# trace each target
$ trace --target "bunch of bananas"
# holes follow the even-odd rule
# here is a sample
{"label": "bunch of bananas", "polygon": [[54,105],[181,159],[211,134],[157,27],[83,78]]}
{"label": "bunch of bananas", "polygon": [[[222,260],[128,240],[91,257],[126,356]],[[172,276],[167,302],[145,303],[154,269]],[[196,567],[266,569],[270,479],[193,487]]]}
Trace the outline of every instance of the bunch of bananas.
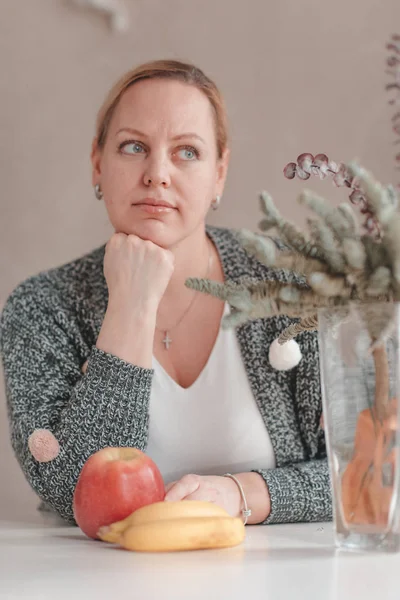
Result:
{"label": "bunch of bananas", "polygon": [[211,548],[221,548],[235,546],[241,543],[245,537],[245,528],[241,519],[232,517],[222,508],[210,502],[202,501],[181,500],[173,502],[165,501],[158,502],[141,507],[123,520],[100,528],[97,535],[102,541],[118,544],[128,550],[150,552],[193,550]]}

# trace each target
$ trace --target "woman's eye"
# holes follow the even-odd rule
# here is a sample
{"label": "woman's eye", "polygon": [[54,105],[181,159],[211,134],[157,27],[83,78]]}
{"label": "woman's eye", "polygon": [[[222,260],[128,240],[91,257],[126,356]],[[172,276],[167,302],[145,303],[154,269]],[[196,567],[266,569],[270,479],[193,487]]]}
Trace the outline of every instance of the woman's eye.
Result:
{"label": "woman's eye", "polygon": [[123,153],[128,154],[138,154],[145,150],[144,149],[142,145],[138,143],[134,142],[128,142],[130,143],[125,143],[120,146],[120,149]]}
{"label": "woman's eye", "polygon": [[184,160],[190,161],[194,160],[198,158],[198,154],[196,150],[193,148],[183,148],[179,150],[180,157]]}

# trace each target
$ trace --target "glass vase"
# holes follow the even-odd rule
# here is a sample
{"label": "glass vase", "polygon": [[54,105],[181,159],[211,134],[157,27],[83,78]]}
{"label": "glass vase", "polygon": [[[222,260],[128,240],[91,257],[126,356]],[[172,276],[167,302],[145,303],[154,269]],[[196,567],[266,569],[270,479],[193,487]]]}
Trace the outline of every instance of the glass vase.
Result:
{"label": "glass vase", "polygon": [[381,303],[358,305],[347,308],[321,309],[318,315],[321,376],[324,424],[332,488],[335,538],[337,547],[352,550],[397,552],[400,548],[399,521],[399,483],[400,479],[399,444],[399,342],[400,328],[398,303]]}

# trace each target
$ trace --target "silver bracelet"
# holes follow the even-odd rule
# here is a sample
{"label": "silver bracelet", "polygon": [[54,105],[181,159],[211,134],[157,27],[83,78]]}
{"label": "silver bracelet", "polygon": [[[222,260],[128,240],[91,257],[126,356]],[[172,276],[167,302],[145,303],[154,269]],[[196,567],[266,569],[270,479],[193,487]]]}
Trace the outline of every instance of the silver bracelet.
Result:
{"label": "silver bracelet", "polygon": [[241,484],[237,478],[233,475],[229,473],[227,473],[222,476],[227,477],[229,477],[234,480],[238,487],[240,492],[241,497],[243,501],[244,507],[241,512],[242,512],[243,517],[244,521],[244,525],[246,525],[248,518],[249,517],[250,517],[252,513],[251,509],[248,508],[246,498]]}

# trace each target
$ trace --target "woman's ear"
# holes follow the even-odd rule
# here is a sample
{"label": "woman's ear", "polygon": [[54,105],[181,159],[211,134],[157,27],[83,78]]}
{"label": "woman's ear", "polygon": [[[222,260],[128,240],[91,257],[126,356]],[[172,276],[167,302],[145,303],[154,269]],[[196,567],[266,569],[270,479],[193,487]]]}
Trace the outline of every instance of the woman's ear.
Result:
{"label": "woman's ear", "polygon": [[217,170],[216,191],[216,195],[222,196],[224,188],[228,170],[230,155],[230,149],[226,148],[223,153],[222,157],[218,161]]}
{"label": "woman's ear", "polygon": [[98,146],[97,142],[97,138],[93,138],[91,153],[92,173],[92,185],[95,186],[99,181],[101,173],[101,151]]}

